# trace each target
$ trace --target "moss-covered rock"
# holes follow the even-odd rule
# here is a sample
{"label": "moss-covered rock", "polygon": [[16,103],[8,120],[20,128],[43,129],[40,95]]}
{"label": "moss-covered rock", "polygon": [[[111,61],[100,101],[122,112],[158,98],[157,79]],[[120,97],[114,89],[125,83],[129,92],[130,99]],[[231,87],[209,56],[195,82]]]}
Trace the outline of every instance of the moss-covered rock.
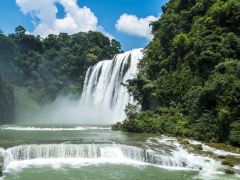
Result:
{"label": "moss-covered rock", "polygon": [[228,174],[232,175],[236,173],[233,169],[226,168],[224,169],[221,170],[226,174]]}
{"label": "moss-covered rock", "polygon": [[199,151],[203,150],[202,145],[203,144],[195,144],[197,145],[192,145],[192,147],[196,150],[201,150]]}
{"label": "moss-covered rock", "polygon": [[227,157],[223,155],[221,155],[216,156],[220,159],[225,159]]}
{"label": "moss-covered rock", "polygon": [[234,165],[231,161],[227,160],[224,160],[220,163],[223,165],[225,165],[233,167]]}
{"label": "moss-covered rock", "polygon": [[228,144],[223,143],[219,143],[210,142],[206,143],[208,146],[218,149],[223,150],[228,152],[239,153],[240,153],[240,148],[238,147],[233,146]]}
{"label": "moss-covered rock", "polygon": [[190,144],[188,140],[186,139],[181,139],[183,140],[179,139],[180,143],[183,145],[189,145]]}
{"label": "moss-covered rock", "polygon": [[231,156],[226,156],[225,159],[223,159],[221,163],[222,165],[226,165],[232,167],[236,166],[234,165],[239,165],[240,163],[240,158],[235,157]]}

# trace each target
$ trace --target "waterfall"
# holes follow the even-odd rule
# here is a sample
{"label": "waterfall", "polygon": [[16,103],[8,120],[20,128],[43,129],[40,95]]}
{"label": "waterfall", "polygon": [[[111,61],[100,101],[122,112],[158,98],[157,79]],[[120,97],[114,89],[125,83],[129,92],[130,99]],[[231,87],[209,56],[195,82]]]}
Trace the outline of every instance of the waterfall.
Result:
{"label": "waterfall", "polygon": [[6,150],[1,150],[5,160],[5,167],[9,165],[12,162],[20,162],[24,163],[24,161],[44,159],[48,160],[61,159],[69,159],[80,160],[95,159],[95,163],[99,159],[103,159],[108,161],[114,160],[119,163],[124,163],[130,160],[136,162],[140,162],[154,165],[158,165],[166,167],[171,167],[186,168],[190,169],[199,170],[203,169],[207,164],[211,164],[213,163],[212,159],[204,158],[200,161],[196,155],[195,161],[187,159],[187,156],[181,156],[181,154],[175,155],[175,153],[169,154],[161,154],[154,151],[150,149],[146,149],[138,147],[126,145],[118,144],[54,144],[46,145],[48,144],[42,145],[22,145],[13,147]]}
{"label": "waterfall", "polygon": [[19,118],[23,124],[78,124],[82,126],[108,126],[117,122],[124,120],[126,116],[124,111],[127,104],[130,103],[135,103],[133,97],[128,92],[127,88],[123,84],[127,82],[127,80],[134,78],[137,73],[137,64],[143,57],[142,49],[136,49],[115,56],[112,60],[103,60],[88,69],[85,78],[82,94],[80,99],[77,99],[76,96],[60,96],[52,103],[45,106],[37,112],[26,117],[28,118],[23,117]]}
{"label": "waterfall", "polygon": [[94,66],[89,68],[86,75],[81,100],[82,105],[93,109],[97,119],[106,119],[111,124],[120,121],[124,120],[125,116],[124,109],[128,103],[134,103],[133,97],[129,95],[127,88],[123,85],[126,81],[135,77],[137,73],[137,65],[139,61],[143,56],[142,49],[137,49],[120,54],[116,55],[112,60],[105,60],[98,63]]}

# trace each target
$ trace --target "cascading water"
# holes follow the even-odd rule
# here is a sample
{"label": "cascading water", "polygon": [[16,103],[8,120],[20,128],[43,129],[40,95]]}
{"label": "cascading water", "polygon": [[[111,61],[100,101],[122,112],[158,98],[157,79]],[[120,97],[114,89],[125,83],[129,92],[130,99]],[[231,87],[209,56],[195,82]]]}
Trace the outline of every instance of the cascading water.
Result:
{"label": "cascading water", "polygon": [[124,109],[128,103],[134,103],[133,97],[128,94],[127,88],[123,85],[127,80],[131,79],[136,76],[137,72],[137,65],[139,61],[143,56],[142,49],[136,49],[115,56],[113,60],[106,60],[100,62],[94,66],[89,68],[86,75],[84,85],[83,94],[82,92],[81,102],[84,107],[84,105],[99,110],[94,112],[98,119],[107,119],[110,124],[115,123],[117,121],[122,121],[125,117]]}
{"label": "cascading water", "polygon": [[1,150],[5,160],[5,166],[9,165],[12,162],[27,161],[31,160],[48,159],[54,160],[58,159],[71,159],[83,161],[91,159],[95,161],[101,160],[105,160],[107,162],[112,162],[125,163],[130,161],[142,163],[145,163],[167,167],[184,168],[199,170],[203,169],[206,165],[215,163],[212,159],[206,158],[201,157],[201,160],[197,155],[194,161],[188,158],[186,154],[177,153],[177,151],[169,154],[161,154],[149,149],[142,148],[131,146],[119,144],[53,144],[49,145],[22,145],[13,147],[6,150]]}
{"label": "cascading water", "polygon": [[93,167],[96,165],[102,164],[111,166],[113,165],[128,165],[138,167],[149,167],[153,168],[160,167],[160,169],[164,168],[174,170],[192,170],[195,172],[199,172],[200,179],[207,179],[204,177],[209,177],[209,174],[217,174],[222,172],[218,171],[223,167],[220,162],[206,156],[203,156],[191,153],[184,149],[182,145],[178,143],[177,139],[171,137],[161,136],[159,137],[150,137],[139,143],[128,142],[127,144],[120,144],[122,143],[112,141],[111,143],[106,141],[92,143],[88,142],[80,144],[76,143],[77,144],[72,143],[48,144],[36,144],[20,145],[9,148],[0,148],[0,154],[4,159],[3,173],[7,176],[9,172],[19,171],[33,167],[44,167],[44,166],[53,168],[66,167],[71,167],[76,168],[84,166]]}

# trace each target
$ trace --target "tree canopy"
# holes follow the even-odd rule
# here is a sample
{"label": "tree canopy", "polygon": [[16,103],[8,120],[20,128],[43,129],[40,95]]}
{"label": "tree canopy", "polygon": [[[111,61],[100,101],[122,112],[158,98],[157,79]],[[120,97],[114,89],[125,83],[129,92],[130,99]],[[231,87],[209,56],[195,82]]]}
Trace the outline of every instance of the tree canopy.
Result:
{"label": "tree canopy", "polygon": [[32,94],[35,99],[42,103],[54,100],[59,93],[75,93],[80,94],[82,89],[85,73],[89,67],[104,59],[111,59],[117,53],[121,52],[121,47],[120,43],[113,39],[111,40],[100,32],[95,32],[91,31],[87,32],[81,32],[71,35],[65,33],[61,33],[58,35],[50,34],[45,38],[27,34],[23,26],[17,26],[14,33],[7,36],[0,32],[0,70],[4,78],[12,84],[27,88]]}

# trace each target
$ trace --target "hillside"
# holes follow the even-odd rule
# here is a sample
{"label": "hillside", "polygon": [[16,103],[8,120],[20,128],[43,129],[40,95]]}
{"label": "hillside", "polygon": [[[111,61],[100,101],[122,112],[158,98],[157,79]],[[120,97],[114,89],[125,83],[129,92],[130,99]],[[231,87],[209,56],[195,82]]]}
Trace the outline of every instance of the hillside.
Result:
{"label": "hillside", "polygon": [[158,21],[152,23],[152,31],[154,38],[150,44],[145,48],[145,58],[140,62],[138,77],[129,83],[129,90],[139,102],[142,107],[142,112],[137,112],[135,106],[129,106],[126,111],[128,115],[127,119],[123,124],[123,129],[129,131],[142,132],[166,133],[191,137],[202,140],[210,140],[220,142],[229,142],[235,145],[240,145],[240,57],[240,1],[236,0],[170,0],[162,9],[163,13]]}
{"label": "hillside", "polygon": [[1,76],[0,77],[0,111],[0,124],[5,123],[10,123],[14,121],[14,117],[15,105],[14,97],[13,88],[8,85],[10,84],[8,84],[3,80]]}

